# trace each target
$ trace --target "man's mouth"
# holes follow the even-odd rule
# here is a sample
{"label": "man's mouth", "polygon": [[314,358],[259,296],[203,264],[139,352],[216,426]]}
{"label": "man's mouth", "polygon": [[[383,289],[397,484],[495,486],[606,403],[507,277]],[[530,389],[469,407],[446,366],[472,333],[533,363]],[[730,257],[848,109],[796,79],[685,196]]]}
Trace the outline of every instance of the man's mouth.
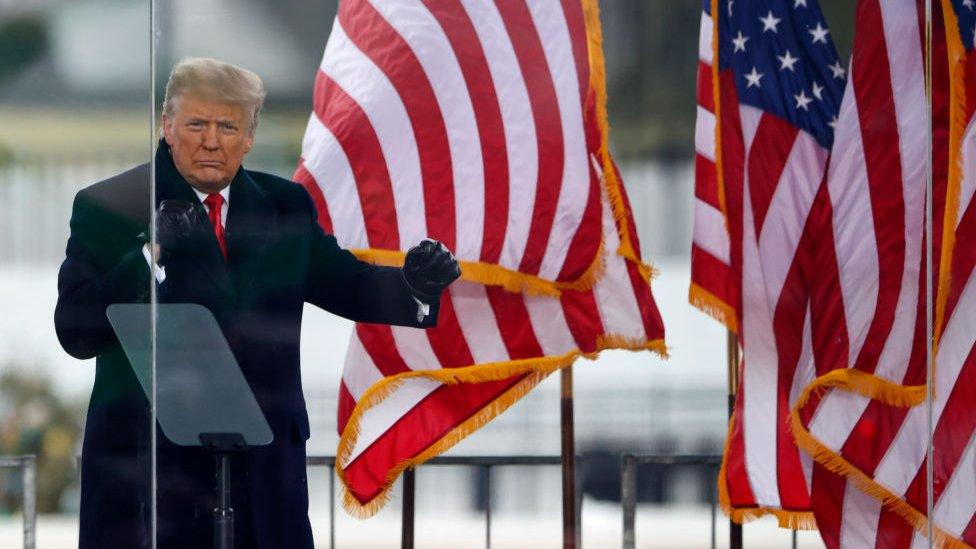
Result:
{"label": "man's mouth", "polygon": [[219,167],[223,165],[223,162],[214,160],[202,160],[196,162],[198,166],[207,167]]}

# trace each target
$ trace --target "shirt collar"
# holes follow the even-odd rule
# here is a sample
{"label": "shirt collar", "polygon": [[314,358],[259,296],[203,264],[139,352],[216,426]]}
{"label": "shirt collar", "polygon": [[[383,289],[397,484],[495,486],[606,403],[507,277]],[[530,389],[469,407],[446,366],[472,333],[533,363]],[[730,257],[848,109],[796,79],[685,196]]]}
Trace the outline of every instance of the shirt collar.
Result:
{"label": "shirt collar", "polygon": [[[225,205],[229,205],[230,191],[230,185],[226,185],[219,193],[222,197]],[[191,188],[201,202],[202,204],[209,195],[208,193],[204,193],[191,186]]]}

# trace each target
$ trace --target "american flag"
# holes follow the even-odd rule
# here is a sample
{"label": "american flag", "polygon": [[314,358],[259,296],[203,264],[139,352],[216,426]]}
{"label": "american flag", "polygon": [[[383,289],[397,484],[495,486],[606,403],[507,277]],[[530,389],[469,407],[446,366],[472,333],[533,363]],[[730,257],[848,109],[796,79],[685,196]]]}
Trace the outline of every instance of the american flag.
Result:
{"label": "american flag", "polygon": [[461,259],[463,278],[442,296],[438,328],[426,331],[376,325],[358,324],[349,345],[339,394],[337,472],[345,485],[344,507],[357,516],[368,516],[380,509],[400,471],[442,452],[503,411],[553,371],[608,348],[649,349],[664,354],[663,326],[650,292],[651,268],[641,261],[637,236],[624,189],[608,150],[605,88],[598,9],[596,0],[519,0],[492,3],[478,0],[342,0],[315,83],[314,104],[295,177],[317,201],[320,224],[363,259],[397,265],[405,250],[427,236],[442,240]]}
{"label": "american flag", "polygon": [[700,34],[694,241],[692,251],[691,301],[735,331],[745,354],[719,482],[720,503],[735,521],[742,522],[768,514],[776,515],[784,526],[812,527],[809,485],[811,461],[800,453],[788,428],[791,406],[820,366],[813,360],[818,318],[811,318],[811,302],[817,299],[812,282],[822,265],[816,230],[828,214],[824,179],[846,75],[831,40],[829,28],[815,0],[706,0]]}
{"label": "american flag", "polygon": [[[920,0],[861,0],[857,7],[857,31],[851,65],[852,76],[841,111],[829,179],[838,263],[825,270],[825,281],[837,289],[824,307],[843,307],[838,327],[821,352],[849,367],[819,377],[806,390],[793,419],[797,440],[819,462],[813,476],[812,501],[821,535],[828,547],[924,547],[930,526],[936,547],[969,547],[976,544],[976,411],[976,332],[976,277],[976,231],[973,192],[976,187],[972,123],[974,79],[973,35],[976,24],[973,0],[933,3],[932,108],[933,237],[926,240],[924,222],[929,113],[925,97],[924,3]],[[935,367],[934,390],[933,517],[927,515],[929,492],[926,479],[928,432],[926,397],[926,248],[933,246]]]}

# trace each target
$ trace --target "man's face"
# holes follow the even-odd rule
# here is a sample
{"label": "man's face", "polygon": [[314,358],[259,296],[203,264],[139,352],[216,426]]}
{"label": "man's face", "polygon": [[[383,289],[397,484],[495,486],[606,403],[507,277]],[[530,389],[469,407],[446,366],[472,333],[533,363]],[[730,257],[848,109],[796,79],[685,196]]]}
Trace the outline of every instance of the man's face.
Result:
{"label": "man's face", "polygon": [[250,130],[246,112],[243,107],[189,95],[180,96],[174,116],[163,116],[164,137],[170,148],[177,169],[190,185],[202,192],[209,194],[219,192],[231,182],[253,144],[253,134]]}

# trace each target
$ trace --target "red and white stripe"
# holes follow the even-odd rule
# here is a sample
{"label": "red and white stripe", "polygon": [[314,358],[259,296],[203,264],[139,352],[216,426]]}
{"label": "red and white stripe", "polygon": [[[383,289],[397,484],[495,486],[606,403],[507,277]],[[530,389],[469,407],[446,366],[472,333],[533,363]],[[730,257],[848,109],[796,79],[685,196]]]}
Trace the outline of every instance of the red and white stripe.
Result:
{"label": "red and white stripe", "polygon": [[[744,424],[743,444],[745,467],[756,504],[760,507],[802,509],[807,505],[807,487],[800,468],[799,456],[784,430],[788,418],[790,394],[798,361],[803,352],[807,297],[803,281],[796,275],[797,249],[826,164],[827,153],[811,136],[751,107],[743,106],[740,112],[745,136],[747,164],[743,197],[742,327],[741,334],[744,361],[740,390],[744,396],[736,403],[737,419]],[[778,326],[775,317],[789,314],[796,322],[791,327]]]}
{"label": "red and white stripe", "polygon": [[[698,122],[696,133],[696,182],[695,227],[692,254],[692,301],[721,317],[713,299],[735,316],[722,318],[730,329],[737,330],[743,349],[743,362],[721,483],[725,484],[731,509],[753,514],[771,512],[791,514],[809,513],[810,460],[800,454],[787,427],[791,407],[803,389],[815,376],[809,278],[819,266],[813,242],[817,239],[818,221],[826,210],[823,182],[829,154],[812,136],[776,116],[738,102],[731,69],[719,72],[723,190],[719,190],[715,145],[717,140],[712,66],[712,18],[704,12],[699,43]],[[709,294],[703,302],[695,299],[699,288]],[[724,191],[724,213],[718,196]]]}
{"label": "red and white stripe", "polygon": [[[924,369],[924,296],[921,268],[924,264],[925,174],[926,134],[918,129],[926,127],[923,54],[918,12],[914,1],[865,0],[858,3],[857,30],[851,64],[851,77],[840,112],[828,185],[831,198],[839,289],[844,312],[841,339],[846,341],[846,352],[838,352],[839,363],[899,384],[904,383],[911,363]],[[879,419],[886,412],[881,404],[844,390],[828,391],[808,424],[812,435],[829,447],[840,450],[865,472],[874,471],[880,457],[878,449],[891,440],[888,431],[897,427]],[[825,542],[855,548],[876,538],[876,530],[867,525],[879,523],[880,503],[819,466],[814,473],[814,508]],[[870,433],[871,444],[855,450],[860,433]]]}
{"label": "red and white stripe", "polygon": [[[487,287],[467,282],[456,283],[443,297],[438,328],[425,331],[369,325],[358,326],[348,350],[340,395],[340,432],[354,441],[350,454],[340,463],[350,492],[364,505],[381,493],[390,470],[400,463],[415,456],[520,383],[534,384],[545,376],[534,374],[529,366],[520,374],[478,384],[446,384],[422,375],[405,379],[395,391],[375,406],[364,409],[354,430],[347,425],[353,409],[369,388],[396,373],[438,370],[445,368],[527,361],[600,350],[601,340],[611,335],[634,342],[651,342],[662,338],[663,328],[646,283],[634,264],[614,254],[608,254],[606,273],[589,292],[564,291],[561,298],[513,294],[496,287]],[[619,244],[619,234],[609,209],[604,207],[604,237],[610,249]]]}
{"label": "red and white stripe", "polygon": [[[716,120],[713,87],[713,19],[706,11],[702,16],[699,40],[697,97],[698,101],[695,140],[696,183],[695,189],[693,243],[692,248],[692,284],[711,295],[728,309],[737,308],[737,299],[732,281],[730,237],[720,198],[719,181],[716,169]],[[733,84],[726,75],[721,77],[724,85]],[[735,324],[725,319],[731,329]]]}
{"label": "red and white stripe", "polygon": [[586,102],[590,76],[585,52],[586,38],[581,6],[561,1],[488,3],[471,1],[343,0],[316,81],[315,106],[303,145],[304,179],[340,242],[348,247],[403,251],[428,236],[444,242],[463,261],[483,264],[552,281],[571,283],[581,278],[597,258],[600,231],[599,180],[589,168],[589,155],[598,151],[587,139]]}
{"label": "red and white stripe", "polygon": [[606,268],[590,290],[563,290],[559,297],[522,295],[463,279],[442,296],[438,326],[428,330],[358,324],[350,343],[339,393],[339,469],[347,489],[346,507],[363,515],[373,512],[399,468],[443,449],[495,415],[553,370],[582,354],[612,347],[663,349],[663,326],[640,265],[615,253],[625,230],[637,248],[630,212],[616,222],[603,181],[597,154],[601,145],[591,87],[585,0],[556,0],[495,3],[466,0],[385,1],[343,0],[321,65],[297,178],[309,189],[318,206],[321,224],[345,246],[402,251],[426,235],[444,241],[461,260],[486,264],[555,281],[574,281],[595,259],[602,238]]}
{"label": "red and white stripe", "polygon": [[[857,26],[849,86],[841,111],[829,177],[838,278],[825,283],[839,289],[824,306],[845,312],[824,355],[850,367],[904,387],[925,385],[926,342],[924,277],[927,140],[928,111],[924,87],[924,53],[920,23],[924,21],[921,1],[862,0],[858,3]],[[828,547],[926,547],[929,541],[922,536],[927,511],[926,454],[928,431],[926,406],[898,407],[859,395],[848,388],[832,389],[801,412],[811,435],[833,454],[819,457],[828,465],[839,456],[868,479],[866,489],[842,475],[817,465],[813,477],[812,502],[821,534]],[[972,327],[976,321],[976,211],[972,206],[974,144],[971,125],[966,131],[962,152],[964,174],[958,212],[949,212],[954,239],[945,320],[936,357],[934,415],[934,516],[928,518],[937,531],[936,544],[976,543],[976,495],[974,441],[976,426],[976,339]],[[945,84],[946,60],[934,52],[935,89],[932,101],[940,115],[932,123],[944,129],[949,120],[941,109],[949,98]],[[945,133],[937,132],[933,142],[936,196],[946,197],[945,172],[937,164],[947,162]],[[934,265],[939,266],[943,199],[936,199]],[[936,6],[934,21],[936,43],[943,39],[940,6]],[[897,499],[882,504],[881,493]]]}
{"label": "red and white stripe", "polygon": [[[558,356],[578,350],[594,350],[597,336],[608,334],[644,341],[655,336],[647,333],[638,300],[650,295],[631,279],[628,262],[616,254],[607,257],[607,271],[590,292],[566,292],[563,304],[557,298],[511,294],[495,288],[464,282],[453,285],[441,303],[454,317],[452,326],[443,326],[427,331],[369,326],[359,326],[350,345],[343,377],[343,384],[353,398],[357,399],[371,386],[386,376],[375,364],[395,352],[410,371],[433,370],[445,367],[438,355],[431,350],[433,339],[446,329],[457,330],[462,338],[455,345],[466,347],[471,356],[471,364],[482,364],[548,356]],[[465,392],[465,386],[449,387],[421,377],[406,381],[399,391],[362,415],[361,432],[346,467],[354,470],[357,458],[381,435],[397,424],[401,416],[420,400],[438,389]],[[443,410],[441,419],[449,426],[461,421],[472,412],[462,408],[454,410]],[[610,212],[605,210],[606,237],[608,246],[619,245],[619,240]],[[372,346],[383,338],[377,333],[392,330],[395,346],[381,350]],[[593,309],[583,308],[581,301],[596,305]],[[340,418],[342,428],[346,418]]]}

